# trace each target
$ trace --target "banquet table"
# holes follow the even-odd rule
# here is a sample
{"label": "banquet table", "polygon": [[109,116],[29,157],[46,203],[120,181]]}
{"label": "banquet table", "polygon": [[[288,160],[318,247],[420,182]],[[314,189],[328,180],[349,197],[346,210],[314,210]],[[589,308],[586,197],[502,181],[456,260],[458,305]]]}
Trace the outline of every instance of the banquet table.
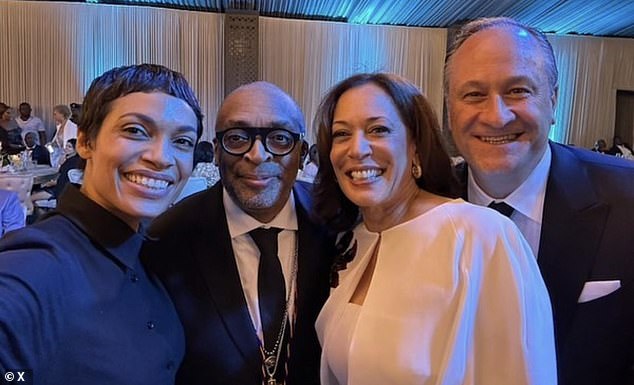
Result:
{"label": "banquet table", "polygon": [[33,184],[36,185],[40,184],[56,179],[58,175],[58,171],[56,168],[46,165],[36,165],[33,167],[28,169],[15,171],[8,170],[4,170],[0,171],[0,178],[6,177],[19,176],[26,176],[33,175]]}

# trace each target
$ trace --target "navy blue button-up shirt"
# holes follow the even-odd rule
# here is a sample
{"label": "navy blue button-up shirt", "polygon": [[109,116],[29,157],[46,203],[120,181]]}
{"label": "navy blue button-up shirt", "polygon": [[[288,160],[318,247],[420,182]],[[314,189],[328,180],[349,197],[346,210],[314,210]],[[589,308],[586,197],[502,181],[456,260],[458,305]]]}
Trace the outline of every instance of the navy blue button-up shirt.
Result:
{"label": "navy blue button-up shirt", "polygon": [[138,259],[143,237],[115,216],[86,197],[74,187],[68,186],[55,213],[36,224],[10,234],[0,240],[0,374],[10,371],[30,370],[35,384],[101,384],[152,385],[173,384],[176,370],[182,359],[184,351],[184,334],[176,312],[163,287],[154,276],[149,276]]}

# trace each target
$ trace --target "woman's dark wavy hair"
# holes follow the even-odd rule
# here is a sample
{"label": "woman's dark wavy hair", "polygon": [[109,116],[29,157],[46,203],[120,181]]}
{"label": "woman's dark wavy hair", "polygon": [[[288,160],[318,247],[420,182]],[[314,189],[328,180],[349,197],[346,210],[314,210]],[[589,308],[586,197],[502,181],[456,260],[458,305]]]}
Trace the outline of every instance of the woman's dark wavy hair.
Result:
{"label": "woman's dark wavy hair", "polygon": [[382,73],[365,73],[354,75],[340,82],[331,89],[323,99],[316,114],[313,127],[317,128],[317,144],[320,166],[315,181],[315,192],[316,196],[315,209],[316,215],[336,231],[348,231],[359,221],[359,208],[344,195],[337,182],[332,164],[329,157],[332,146],[332,125],[335,109],[341,95],[351,89],[367,84],[373,84],[379,87],[389,95],[409,133],[409,137],[414,141],[423,174],[416,182],[420,188],[432,193],[453,198],[459,196],[457,181],[441,136],[439,124],[432,107],[417,87],[407,80],[394,74]]}
{"label": "woman's dark wavy hair", "polygon": [[146,93],[161,92],[183,100],[191,107],[197,118],[197,138],[201,137],[203,129],[203,115],[198,101],[193,91],[182,74],[161,65],[151,64],[140,64],[114,68],[110,70],[93,80],[85,96],[82,106],[82,113],[78,126],[78,130],[84,133],[86,138],[94,143],[103,122],[110,110],[111,104],[114,100],[134,92],[142,92]]}

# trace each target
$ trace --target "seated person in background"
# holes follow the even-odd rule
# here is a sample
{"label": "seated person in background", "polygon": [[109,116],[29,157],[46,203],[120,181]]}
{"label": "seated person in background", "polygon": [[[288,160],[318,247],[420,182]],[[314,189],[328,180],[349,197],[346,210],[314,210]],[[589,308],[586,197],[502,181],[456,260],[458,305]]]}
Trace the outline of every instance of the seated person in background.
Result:
{"label": "seated person in background", "polygon": [[214,147],[212,143],[207,141],[200,141],[196,146],[194,153],[194,169],[192,173],[192,177],[204,177],[206,180],[208,188],[213,186],[220,178],[218,167],[213,163],[214,159]]}
{"label": "seated person in background", "polygon": [[29,368],[37,384],[66,384],[71,377],[73,383],[96,385],[127,384],[173,385],[176,371],[184,355],[184,334],[178,315],[163,286],[140,262],[139,253],[145,236],[144,225],[167,208],[191,173],[194,145],[202,132],[202,113],[193,92],[182,75],[160,65],[142,64],[112,69],[95,79],[86,93],[76,150],[87,161],[81,190],[68,185],[56,210],[34,224],[8,234],[0,240],[0,310],[0,335],[0,374],[15,368]]}
{"label": "seated person in background", "polygon": [[607,144],[605,140],[603,139],[598,139],[592,149],[592,151],[597,152],[604,154],[606,154],[608,151]]}
{"label": "seated person in background", "polygon": [[25,226],[25,215],[24,210],[20,202],[17,194],[13,191],[3,190],[0,189],[0,219],[1,225],[0,232],[0,236],[2,236],[9,231],[21,228]]}
{"label": "seated person in background", "polygon": [[26,147],[26,151],[30,152],[33,163],[43,165],[50,165],[50,155],[48,151],[44,146],[37,144],[36,139],[37,137],[35,132],[28,132],[24,138]]}
{"label": "seated person in background", "polygon": [[0,140],[2,144],[2,149],[5,153],[12,154],[16,154],[20,152],[25,148],[22,141],[21,130],[16,121],[13,119],[11,107],[3,103],[0,106],[0,130],[4,131],[0,135]]}
{"label": "seated person in background", "polygon": [[312,183],[318,171],[319,163],[317,148],[318,147],[314,144],[309,147],[307,162],[303,166],[303,168],[299,172],[298,179]]}
{"label": "seated person in background", "polygon": [[38,144],[46,144],[46,131],[43,123],[41,119],[37,117],[31,115],[32,109],[29,103],[24,102],[19,105],[19,116],[15,120],[17,124],[22,130],[21,134],[25,142],[26,140],[26,136],[29,132],[33,132],[35,135],[35,142]]}
{"label": "seated person in background", "polygon": [[69,180],[68,172],[73,169],[78,169],[83,170],[85,165],[85,160],[80,157],[76,150],[77,139],[70,139],[67,143],[64,150],[65,161],[60,165],[59,174],[57,180],[46,183],[41,186],[43,189],[35,192],[31,194],[32,200],[55,199],[61,196]]}
{"label": "seated person in background", "polygon": [[475,384],[556,385],[555,350],[550,302],[533,253],[517,228],[511,221],[492,210],[454,199],[456,186],[449,158],[442,145],[439,124],[430,104],[416,86],[393,74],[357,74],[339,83],[324,98],[316,115],[320,164],[316,187],[316,212],[337,231],[350,232],[341,238],[352,240],[350,250],[335,260],[335,271],[340,270],[340,277],[333,276],[333,289],[317,320],[316,328],[323,349],[321,372],[322,385],[418,384]]}
{"label": "seated person in background", "polygon": [[59,174],[54,191],[54,197],[61,197],[64,189],[69,182],[70,181],[68,173],[70,170],[77,169],[83,170],[85,166],[86,162],[76,151],[76,147],[77,139],[70,139],[67,143],[64,149],[65,155],[65,160],[60,167]]}
{"label": "seated person in background", "polygon": [[612,147],[608,150],[608,154],[626,158],[630,159],[634,159],[634,155],[633,151],[629,145],[623,142],[620,136],[614,136],[613,143]]}

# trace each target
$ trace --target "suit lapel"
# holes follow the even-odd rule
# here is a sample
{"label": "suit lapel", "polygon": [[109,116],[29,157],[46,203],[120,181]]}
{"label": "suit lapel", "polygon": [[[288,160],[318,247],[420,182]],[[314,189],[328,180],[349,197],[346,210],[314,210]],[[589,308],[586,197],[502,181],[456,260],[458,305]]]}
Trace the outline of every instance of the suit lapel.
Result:
{"label": "suit lapel", "polygon": [[538,264],[551,297],[554,311],[555,325],[559,343],[564,340],[575,311],[578,299],[585,282],[589,279],[604,225],[609,209],[607,205],[599,203],[586,170],[569,150],[560,145],[551,143],[552,155],[552,162],[548,178],[542,221],[540,245],[538,256]]}
{"label": "suit lapel", "polygon": [[466,162],[462,162],[455,166],[454,171],[455,169],[455,174],[457,179],[460,193],[460,197],[466,201],[468,201],[468,168]]}
{"label": "suit lapel", "polygon": [[222,185],[219,183],[211,189],[206,201],[209,205],[206,211],[209,215],[204,217],[200,228],[207,230],[208,236],[200,237],[196,257],[203,278],[208,289],[208,293],[212,302],[216,308],[225,328],[245,360],[255,370],[259,370],[260,364],[259,345],[244,296],[230,238],[222,197]]}

